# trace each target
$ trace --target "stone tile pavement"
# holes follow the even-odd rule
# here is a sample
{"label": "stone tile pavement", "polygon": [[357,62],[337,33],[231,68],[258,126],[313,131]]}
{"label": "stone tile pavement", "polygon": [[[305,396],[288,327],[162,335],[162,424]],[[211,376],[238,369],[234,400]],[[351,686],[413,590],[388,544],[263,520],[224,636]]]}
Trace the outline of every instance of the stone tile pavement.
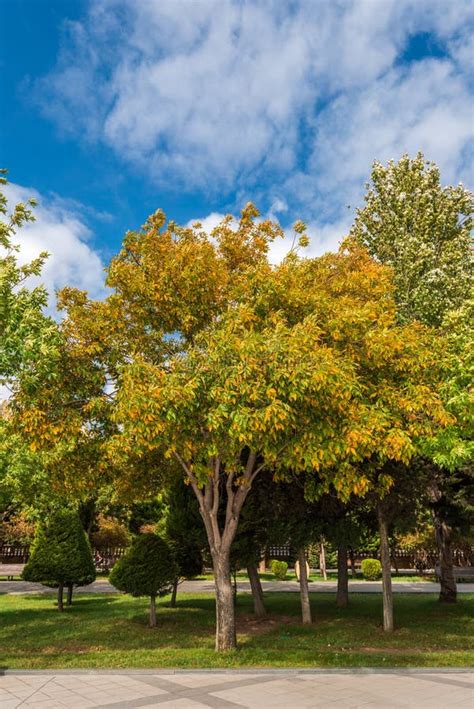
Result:
{"label": "stone tile pavement", "polygon": [[90,708],[125,709],[160,707],[171,709],[196,709],[207,707],[215,709],[248,708],[302,709],[330,707],[334,709],[354,707],[375,708],[400,707],[440,709],[444,708],[471,709],[474,705],[474,673],[469,671],[424,669],[374,671],[364,670],[238,671],[97,671],[7,672],[0,675],[0,709],[11,709],[22,707],[53,709],[57,708],[84,709]]}

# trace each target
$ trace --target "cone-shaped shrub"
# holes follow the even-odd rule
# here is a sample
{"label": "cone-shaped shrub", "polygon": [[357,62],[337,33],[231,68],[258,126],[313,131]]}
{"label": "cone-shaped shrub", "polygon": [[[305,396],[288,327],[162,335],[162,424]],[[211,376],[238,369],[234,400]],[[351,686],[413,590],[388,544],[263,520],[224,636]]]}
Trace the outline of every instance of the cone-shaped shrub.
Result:
{"label": "cone-shaped shrub", "polygon": [[110,582],[118,589],[136,597],[143,596],[150,596],[150,626],[156,626],[156,597],[168,594],[178,573],[171,549],[163,539],[152,533],[139,535],[124,557],[115,564],[110,575]]}
{"label": "cone-shaped shrub", "polygon": [[77,513],[71,510],[57,510],[39,524],[32,547],[30,557],[23,571],[23,580],[39,582],[47,586],[58,587],[58,610],[63,611],[63,587],[69,587],[71,595],[73,585],[85,585],[93,582],[96,576],[94,563],[90,545]]}

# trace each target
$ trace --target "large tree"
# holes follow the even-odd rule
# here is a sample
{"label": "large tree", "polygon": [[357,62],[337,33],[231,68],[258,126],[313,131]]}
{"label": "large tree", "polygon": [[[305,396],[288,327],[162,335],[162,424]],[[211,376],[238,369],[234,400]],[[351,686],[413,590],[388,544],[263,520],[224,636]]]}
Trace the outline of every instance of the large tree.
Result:
{"label": "large tree", "polygon": [[[181,228],[157,211],[139,231],[126,234],[123,248],[107,270],[111,295],[103,302],[90,302],[85,294],[68,288],[60,298],[67,315],[62,326],[65,357],[74,376],[60,376],[51,405],[46,388],[33,400],[19,392],[18,401],[21,431],[38,445],[55,451],[59,432],[62,447],[77,453],[77,443],[92,435],[100,461],[109,456],[110,468],[101,463],[100,469],[115,477],[115,489],[135,496],[142,485],[161,487],[159,472],[173,460],[196,495],[208,540],[216,582],[217,650],[235,648],[234,605],[229,573],[231,547],[247,495],[263,470],[318,473],[313,482],[319,493],[334,488],[342,499],[367,492],[372,481],[357,465],[362,460],[408,460],[416,452],[419,439],[448,420],[436,392],[438,351],[429,330],[421,326],[403,327],[396,323],[389,271],[373,261],[361,247],[348,240],[338,253],[315,259],[302,259],[294,248],[277,268],[268,261],[269,244],[282,233],[277,224],[259,220],[254,206],[247,205],[237,225],[227,218],[209,236],[197,225]],[[304,224],[296,223],[295,230],[305,243]],[[218,514],[224,494],[225,515]]]}

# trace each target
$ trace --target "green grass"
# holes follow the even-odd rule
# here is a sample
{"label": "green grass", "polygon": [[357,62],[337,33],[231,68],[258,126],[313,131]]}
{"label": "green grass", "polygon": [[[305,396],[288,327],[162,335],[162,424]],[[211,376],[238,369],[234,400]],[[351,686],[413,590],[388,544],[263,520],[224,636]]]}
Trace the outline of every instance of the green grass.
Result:
{"label": "green grass", "polygon": [[151,630],[147,625],[147,601],[116,594],[78,594],[72,607],[61,614],[54,607],[52,596],[0,596],[0,667],[5,668],[138,668],[287,667],[350,667],[469,666],[474,663],[474,594],[464,594],[455,606],[440,605],[435,595],[397,594],[395,598],[396,631],[392,634],[384,634],[381,627],[381,597],[377,594],[352,594],[350,608],[343,610],[335,608],[335,594],[312,594],[312,604],[315,622],[308,628],[299,623],[299,596],[293,592],[266,595],[269,619],[258,624],[252,616],[251,596],[243,594],[238,599],[239,650],[219,656],[214,651],[214,601],[211,595],[180,595],[177,609],[166,608],[166,599],[159,600],[158,627]]}

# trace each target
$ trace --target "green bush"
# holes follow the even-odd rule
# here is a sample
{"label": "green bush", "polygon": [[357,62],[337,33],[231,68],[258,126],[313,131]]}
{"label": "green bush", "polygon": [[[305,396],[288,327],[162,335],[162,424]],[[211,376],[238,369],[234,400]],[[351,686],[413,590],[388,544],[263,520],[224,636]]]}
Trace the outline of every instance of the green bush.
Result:
{"label": "green bush", "polygon": [[179,572],[171,550],[165,540],[154,534],[148,533],[137,537],[124,557],[115,564],[110,575],[110,581],[117,589],[135,596],[150,596],[150,624],[153,628],[156,624],[156,597],[168,594],[171,590],[173,583]]}
{"label": "green bush", "polygon": [[63,611],[63,587],[69,587],[68,604],[72,598],[72,589],[74,585],[86,585],[96,580],[95,567],[89,542],[83,528],[78,514],[71,510],[56,510],[39,525],[32,545],[30,557],[23,571],[23,580],[39,582],[45,585],[58,588],[58,610]]}
{"label": "green bush", "polygon": [[361,569],[364,579],[371,581],[374,581],[380,579],[382,571],[381,564],[379,560],[372,558],[368,558],[361,561]]}
{"label": "green bush", "polygon": [[288,565],[285,561],[273,560],[271,562],[271,570],[275,577],[279,580],[285,580],[287,573]]}

